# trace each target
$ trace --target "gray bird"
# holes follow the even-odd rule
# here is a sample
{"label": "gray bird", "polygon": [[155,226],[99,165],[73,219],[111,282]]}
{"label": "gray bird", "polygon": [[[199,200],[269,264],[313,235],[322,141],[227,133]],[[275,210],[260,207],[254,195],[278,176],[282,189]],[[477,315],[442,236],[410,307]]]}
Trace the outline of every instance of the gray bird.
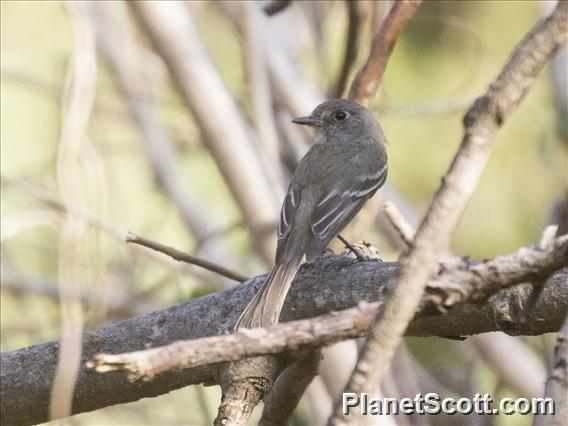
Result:
{"label": "gray bird", "polygon": [[261,288],[237,320],[235,328],[247,328],[268,327],[277,324],[286,295],[304,256],[307,262],[312,262],[324,251],[331,240],[338,235],[341,231],[385,182],[387,174],[386,138],[378,122],[370,111],[354,102],[341,99],[333,99],[320,104],[309,116],[293,119],[294,123],[312,126],[315,130],[315,143],[299,163],[291,182],[281,208],[275,266]]}

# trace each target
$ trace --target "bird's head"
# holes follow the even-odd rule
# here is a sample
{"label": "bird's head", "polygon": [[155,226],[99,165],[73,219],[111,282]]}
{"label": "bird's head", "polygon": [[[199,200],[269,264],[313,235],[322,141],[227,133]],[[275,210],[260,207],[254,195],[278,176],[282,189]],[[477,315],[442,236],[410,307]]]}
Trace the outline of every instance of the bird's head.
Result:
{"label": "bird's head", "polygon": [[321,104],[308,116],[297,118],[291,121],[297,124],[308,125],[314,127],[316,132],[316,142],[323,142],[336,140],[343,141],[351,141],[362,136],[373,136],[379,129],[378,124],[373,114],[369,110],[355,102],[343,99],[332,99]]}

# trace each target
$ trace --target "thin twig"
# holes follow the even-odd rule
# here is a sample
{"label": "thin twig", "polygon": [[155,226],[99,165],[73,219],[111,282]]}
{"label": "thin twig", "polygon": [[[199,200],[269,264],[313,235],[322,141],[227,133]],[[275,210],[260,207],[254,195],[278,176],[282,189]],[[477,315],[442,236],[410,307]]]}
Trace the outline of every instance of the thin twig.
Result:
{"label": "thin twig", "polygon": [[335,87],[331,91],[332,97],[339,98],[343,95],[352,66],[357,57],[358,49],[358,44],[360,32],[362,16],[359,9],[360,5],[355,1],[345,0],[345,4],[348,10],[348,18],[349,20],[342,67]]}
{"label": "thin twig", "polygon": [[395,3],[381,27],[379,31],[374,37],[372,42],[371,51],[366,62],[356,76],[351,86],[349,94],[349,99],[354,100],[362,105],[369,106],[373,97],[374,96],[381,81],[389,58],[399,34],[409,19],[413,16],[420,4],[422,0],[400,0]]}
{"label": "thin twig", "polygon": [[403,241],[407,246],[411,244],[414,238],[415,232],[410,225],[404,218],[399,210],[394,203],[390,202],[386,202],[384,205],[384,210],[386,215],[394,229],[396,230]]}
{"label": "thin twig", "polygon": [[538,415],[534,417],[534,426],[550,425],[557,426],[565,425],[568,418],[568,401],[566,397],[568,393],[568,315],[558,335],[556,345],[545,388],[544,396],[551,398],[556,402],[556,409],[552,419],[548,416]]}
{"label": "thin twig", "polygon": [[222,266],[206,260],[189,254],[176,249],[148,239],[136,235],[136,234],[129,232],[126,238],[126,242],[140,245],[167,255],[178,261],[189,263],[195,265],[233,280],[240,282],[248,281],[249,277],[226,268]]}
{"label": "thin twig", "polygon": [[266,15],[271,16],[272,16],[282,11],[288,7],[292,2],[292,0],[271,0],[265,5],[263,9]]}
{"label": "thin twig", "polygon": [[[361,352],[358,363],[345,390],[356,394],[369,393],[379,385],[388,370],[395,351],[409,322],[415,314],[428,278],[434,272],[438,258],[449,243],[450,237],[476,186],[489,155],[499,129],[520,103],[534,82],[540,70],[561,46],[565,44],[567,38],[568,2],[560,2],[550,17],[536,25],[515,50],[512,56],[485,95],[474,103],[464,118],[464,136],[460,147],[434,198],[410,248],[400,259],[401,268],[397,283],[384,307],[377,316]],[[350,416],[345,416],[340,406],[336,406],[336,410],[329,423],[335,425],[360,421],[360,412],[353,410]]]}

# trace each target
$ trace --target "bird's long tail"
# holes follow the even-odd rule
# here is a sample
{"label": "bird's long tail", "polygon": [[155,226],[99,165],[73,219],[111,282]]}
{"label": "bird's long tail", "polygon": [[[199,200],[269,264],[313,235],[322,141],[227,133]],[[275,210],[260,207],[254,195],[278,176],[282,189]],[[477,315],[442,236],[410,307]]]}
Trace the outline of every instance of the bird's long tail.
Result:
{"label": "bird's long tail", "polygon": [[235,324],[234,329],[243,328],[249,328],[270,327],[278,322],[283,304],[291,284],[296,274],[300,264],[301,258],[286,259],[277,264],[265,281],[261,288],[242,313]]}

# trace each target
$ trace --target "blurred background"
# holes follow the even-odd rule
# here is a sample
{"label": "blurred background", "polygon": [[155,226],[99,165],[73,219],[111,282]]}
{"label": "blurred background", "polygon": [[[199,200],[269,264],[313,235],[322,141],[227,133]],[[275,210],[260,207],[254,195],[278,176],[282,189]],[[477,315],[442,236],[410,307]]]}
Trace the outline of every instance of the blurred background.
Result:
{"label": "blurred background", "polygon": [[[261,10],[268,2],[194,2],[153,5],[153,14],[122,2],[55,2],[1,1],[1,351],[9,351],[83,329],[88,330],[231,286],[236,283],[123,241],[128,230],[253,276],[271,268],[278,210],[293,167],[312,142],[310,132],[289,123],[294,116],[307,115],[324,98],[346,95],[351,80],[367,56],[371,38],[393,2],[296,1],[270,18]],[[389,185],[373,199],[346,232],[353,241],[364,240],[377,246],[384,260],[396,260],[402,247],[382,216],[381,204],[392,200],[410,223],[417,225],[461,141],[463,115],[475,97],[481,95],[500,70],[514,47],[538,20],[554,7],[554,2],[505,1],[455,2],[425,2],[403,31],[390,58],[383,82],[372,104],[389,140]],[[566,220],[568,169],[566,113],[566,49],[544,71],[525,101],[502,130],[486,170],[452,241],[453,253],[477,259],[506,254],[537,242],[546,224]],[[555,337],[516,338],[493,334],[456,342],[433,338],[408,338],[383,389],[385,396],[406,396],[425,391],[450,396],[490,393],[493,397],[541,396],[545,371]],[[155,398],[78,415],[68,421],[73,424],[211,424],[221,395],[217,387],[193,386]],[[309,389],[295,415],[294,424],[322,424],[356,357],[356,342],[346,342],[327,351],[321,374]],[[475,424],[479,418],[384,418],[384,424]],[[530,416],[498,416],[481,421],[498,425],[531,424]],[[347,43],[349,25],[358,29],[358,38]],[[346,44],[354,62],[345,68]],[[169,43],[155,41],[160,30]]]}

